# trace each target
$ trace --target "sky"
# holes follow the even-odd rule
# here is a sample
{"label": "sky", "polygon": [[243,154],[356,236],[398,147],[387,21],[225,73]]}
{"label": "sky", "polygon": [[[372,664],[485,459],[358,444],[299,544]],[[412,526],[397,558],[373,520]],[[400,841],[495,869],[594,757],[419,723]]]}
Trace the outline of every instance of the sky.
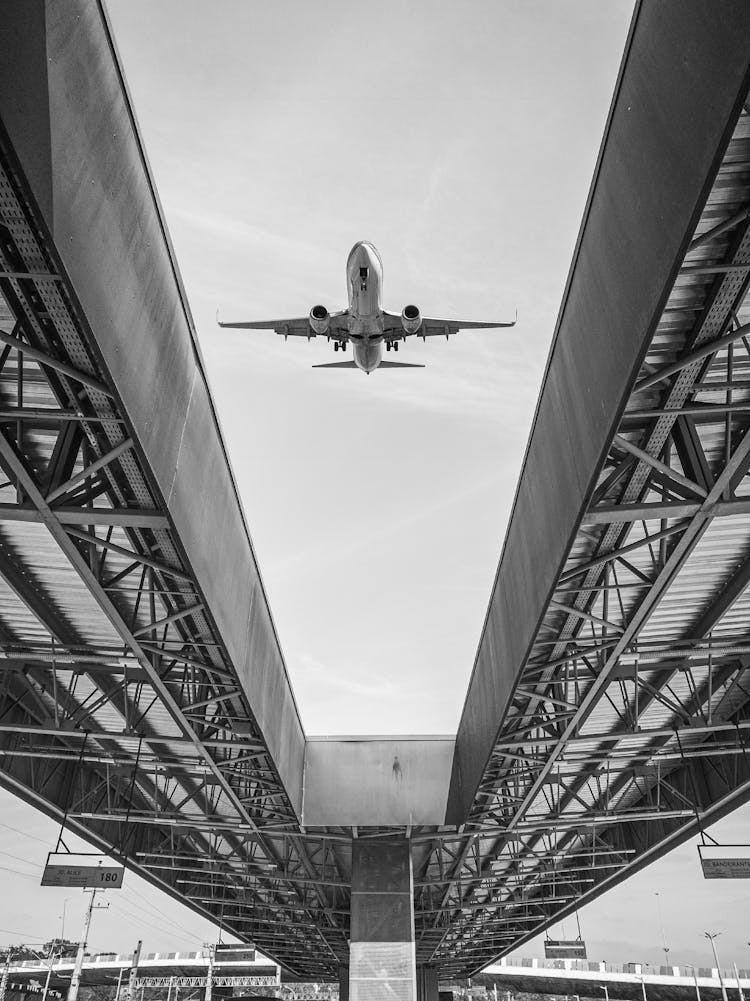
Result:
{"label": "sky", "polygon": [[[556,319],[631,16],[632,0],[480,0],[365,3],[237,0],[107,0],[114,32],[192,311],[216,405],[304,726],[308,733],[455,733],[470,674]],[[591,959],[654,962],[662,956],[655,892],[659,891],[671,959],[710,965],[704,930],[721,931],[722,960],[750,966],[744,931],[749,904],[736,885],[703,883],[692,843],[580,912]],[[304,316],[316,302],[335,310],[346,306],[345,263],[350,246],[359,239],[373,240],[383,256],[385,305],[395,311],[414,301],[424,314],[470,319],[518,319],[514,330],[463,332],[449,342],[405,344],[398,360],[425,363],[426,369],[380,372],[312,371],[311,364],[338,359],[324,340],[298,343],[269,333],[220,330],[214,321]],[[0,941],[56,935],[66,895],[66,934],[77,936],[83,916],[83,893],[39,888],[39,867],[58,836],[56,826],[7,794],[0,794]],[[197,948],[214,935],[209,926],[129,873],[93,926],[92,948],[128,951],[142,932],[145,950]],[[726,842],[746,840],[747,811],[725,821],[717,836]],[[526,955],[542,955],[539,942],[523,948]]]}

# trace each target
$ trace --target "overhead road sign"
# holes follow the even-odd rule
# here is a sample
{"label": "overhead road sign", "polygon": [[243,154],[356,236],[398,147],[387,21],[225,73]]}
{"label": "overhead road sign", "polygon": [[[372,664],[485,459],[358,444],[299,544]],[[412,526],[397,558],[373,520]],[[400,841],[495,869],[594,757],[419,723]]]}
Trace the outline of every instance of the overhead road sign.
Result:
{"label": "overhead road sign", "polygon": [[41,886],[55,886],[108,889],[122,888],[125,867],[111,863],[107,855],[64,853],[52,853],[48,855],[41,882]]}
{"label": "overhead road sign", "polygon": [[586,959],[587,957],[585,942],[582,940],[554,940],[548,939],[544,941],[545,955],[545,959]]}
{"label": "overhead road sign", "polygon": [[750,878],[750,845],[699,845],[698,850],[705,879],[723,879]]}
{"label": "overhead road sign", "polygon": [[214,955],[217,962],[254,962],[256,950],[254,945],[239,945],[224,943],[217,943],[215,947]]}

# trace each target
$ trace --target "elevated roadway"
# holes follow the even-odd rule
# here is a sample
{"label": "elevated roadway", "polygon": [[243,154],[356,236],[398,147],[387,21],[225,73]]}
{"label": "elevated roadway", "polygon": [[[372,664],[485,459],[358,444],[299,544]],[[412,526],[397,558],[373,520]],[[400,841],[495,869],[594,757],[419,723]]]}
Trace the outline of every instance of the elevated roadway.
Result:
{"label": "elevated roadway", "polygon": [[722,980],[729,1001],[740,1001],[750,989],[750,981],[745,970],[741,971],[738,980],[734,971],[723,970],[721,980],[717,969],[695,969],[691,967],[663,967],[658,972],[636,963],[619,966],[603,963],[587,963],[583,961],[549,961],[545,962],[508,960],[488,968],[481,976],[481,982],[491,989],[526,993],[563,995],[602,999],[608,997],[622,1001],[698,1001],[723,1001]]}
{"label": "elevated roadway", "polygon": [[[244,987],[250,993],[280,985],[280,972],[278,966],[260,957],[253,960],[229,961],[218,958],[210,966],[207,952],[173,952],[149,954],[139,958],[137,970],[137,986],[166,986],[171,979],[175,985],[193,987],[204,986],[210,970],[213,983],[219,986]],[[119,983],[127,986],[133,959],[132,954],[97,954],[85,957],[82,967],[80,984],[85,987],[114,987]],[[66,992],[75,964],[74,958],[55,960],[52,964],[41,961],[26,961],[9,966],[8,975],[10,983],[20,985],[32,982],[44,984],[50,971],[50,988]]]}
{"label": "elevated roadway", "polygon": [[10,0],[0,11],[0,690],[0,782],[183,902],[259,948],[297,977],[334,980],[350,960],[353,845],[407,844],[417,963],[450,978],[480,969],[748,798],[750,509],[750,305],[746,301],[750,261],[750,8],[739,0],[662,0],[637,4],[560,313],[515,503],[458,733],[445,738],[305,739],[210,395],[193,324],[104,11],[96,0]]}

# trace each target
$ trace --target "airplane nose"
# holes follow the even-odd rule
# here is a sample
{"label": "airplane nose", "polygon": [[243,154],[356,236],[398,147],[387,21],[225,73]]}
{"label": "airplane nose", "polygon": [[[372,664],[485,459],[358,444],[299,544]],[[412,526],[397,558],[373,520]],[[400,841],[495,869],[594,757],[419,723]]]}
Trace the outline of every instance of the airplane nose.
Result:
{"label": "airplane nose", "polygon": [[358,266],[371,266],[373,259],[373,255],[368,245],[364,243],[360,243],[357,248],[356,255],[356,261]]}

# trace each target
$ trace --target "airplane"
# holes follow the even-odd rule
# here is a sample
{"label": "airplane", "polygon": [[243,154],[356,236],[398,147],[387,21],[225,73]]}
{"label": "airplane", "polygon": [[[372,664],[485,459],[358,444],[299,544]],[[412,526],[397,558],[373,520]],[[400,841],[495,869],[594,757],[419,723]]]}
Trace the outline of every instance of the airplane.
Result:
{"label": "airplane", "polygon": [[218,322],[220,327],[248,329],[272,329],[286,338],[290,336],[307,337],[326,336],[329,341],[333,340],[334,351],[345,351],[351,340],[353,348],[353,360],[313,365],[313,368],[348,369],[357,368],[369,375],[377,368],[417,368],[425,365],[382,360],[383,343],[388,351],[398,351],[400,342],[413,335],[425,339],[432,336],[450,336],[462,329],[512,327],[516,322],[463,321],[423,317],[416,305],[408,304],[399,315],[384,309],[382,303],[383,269],[382,258],[373,244],[366,240],[355,243],[348,257],[346,267],[349,308],[331,313],[322,305],[314,305],[306,317],[266,321],[234,322]]}

